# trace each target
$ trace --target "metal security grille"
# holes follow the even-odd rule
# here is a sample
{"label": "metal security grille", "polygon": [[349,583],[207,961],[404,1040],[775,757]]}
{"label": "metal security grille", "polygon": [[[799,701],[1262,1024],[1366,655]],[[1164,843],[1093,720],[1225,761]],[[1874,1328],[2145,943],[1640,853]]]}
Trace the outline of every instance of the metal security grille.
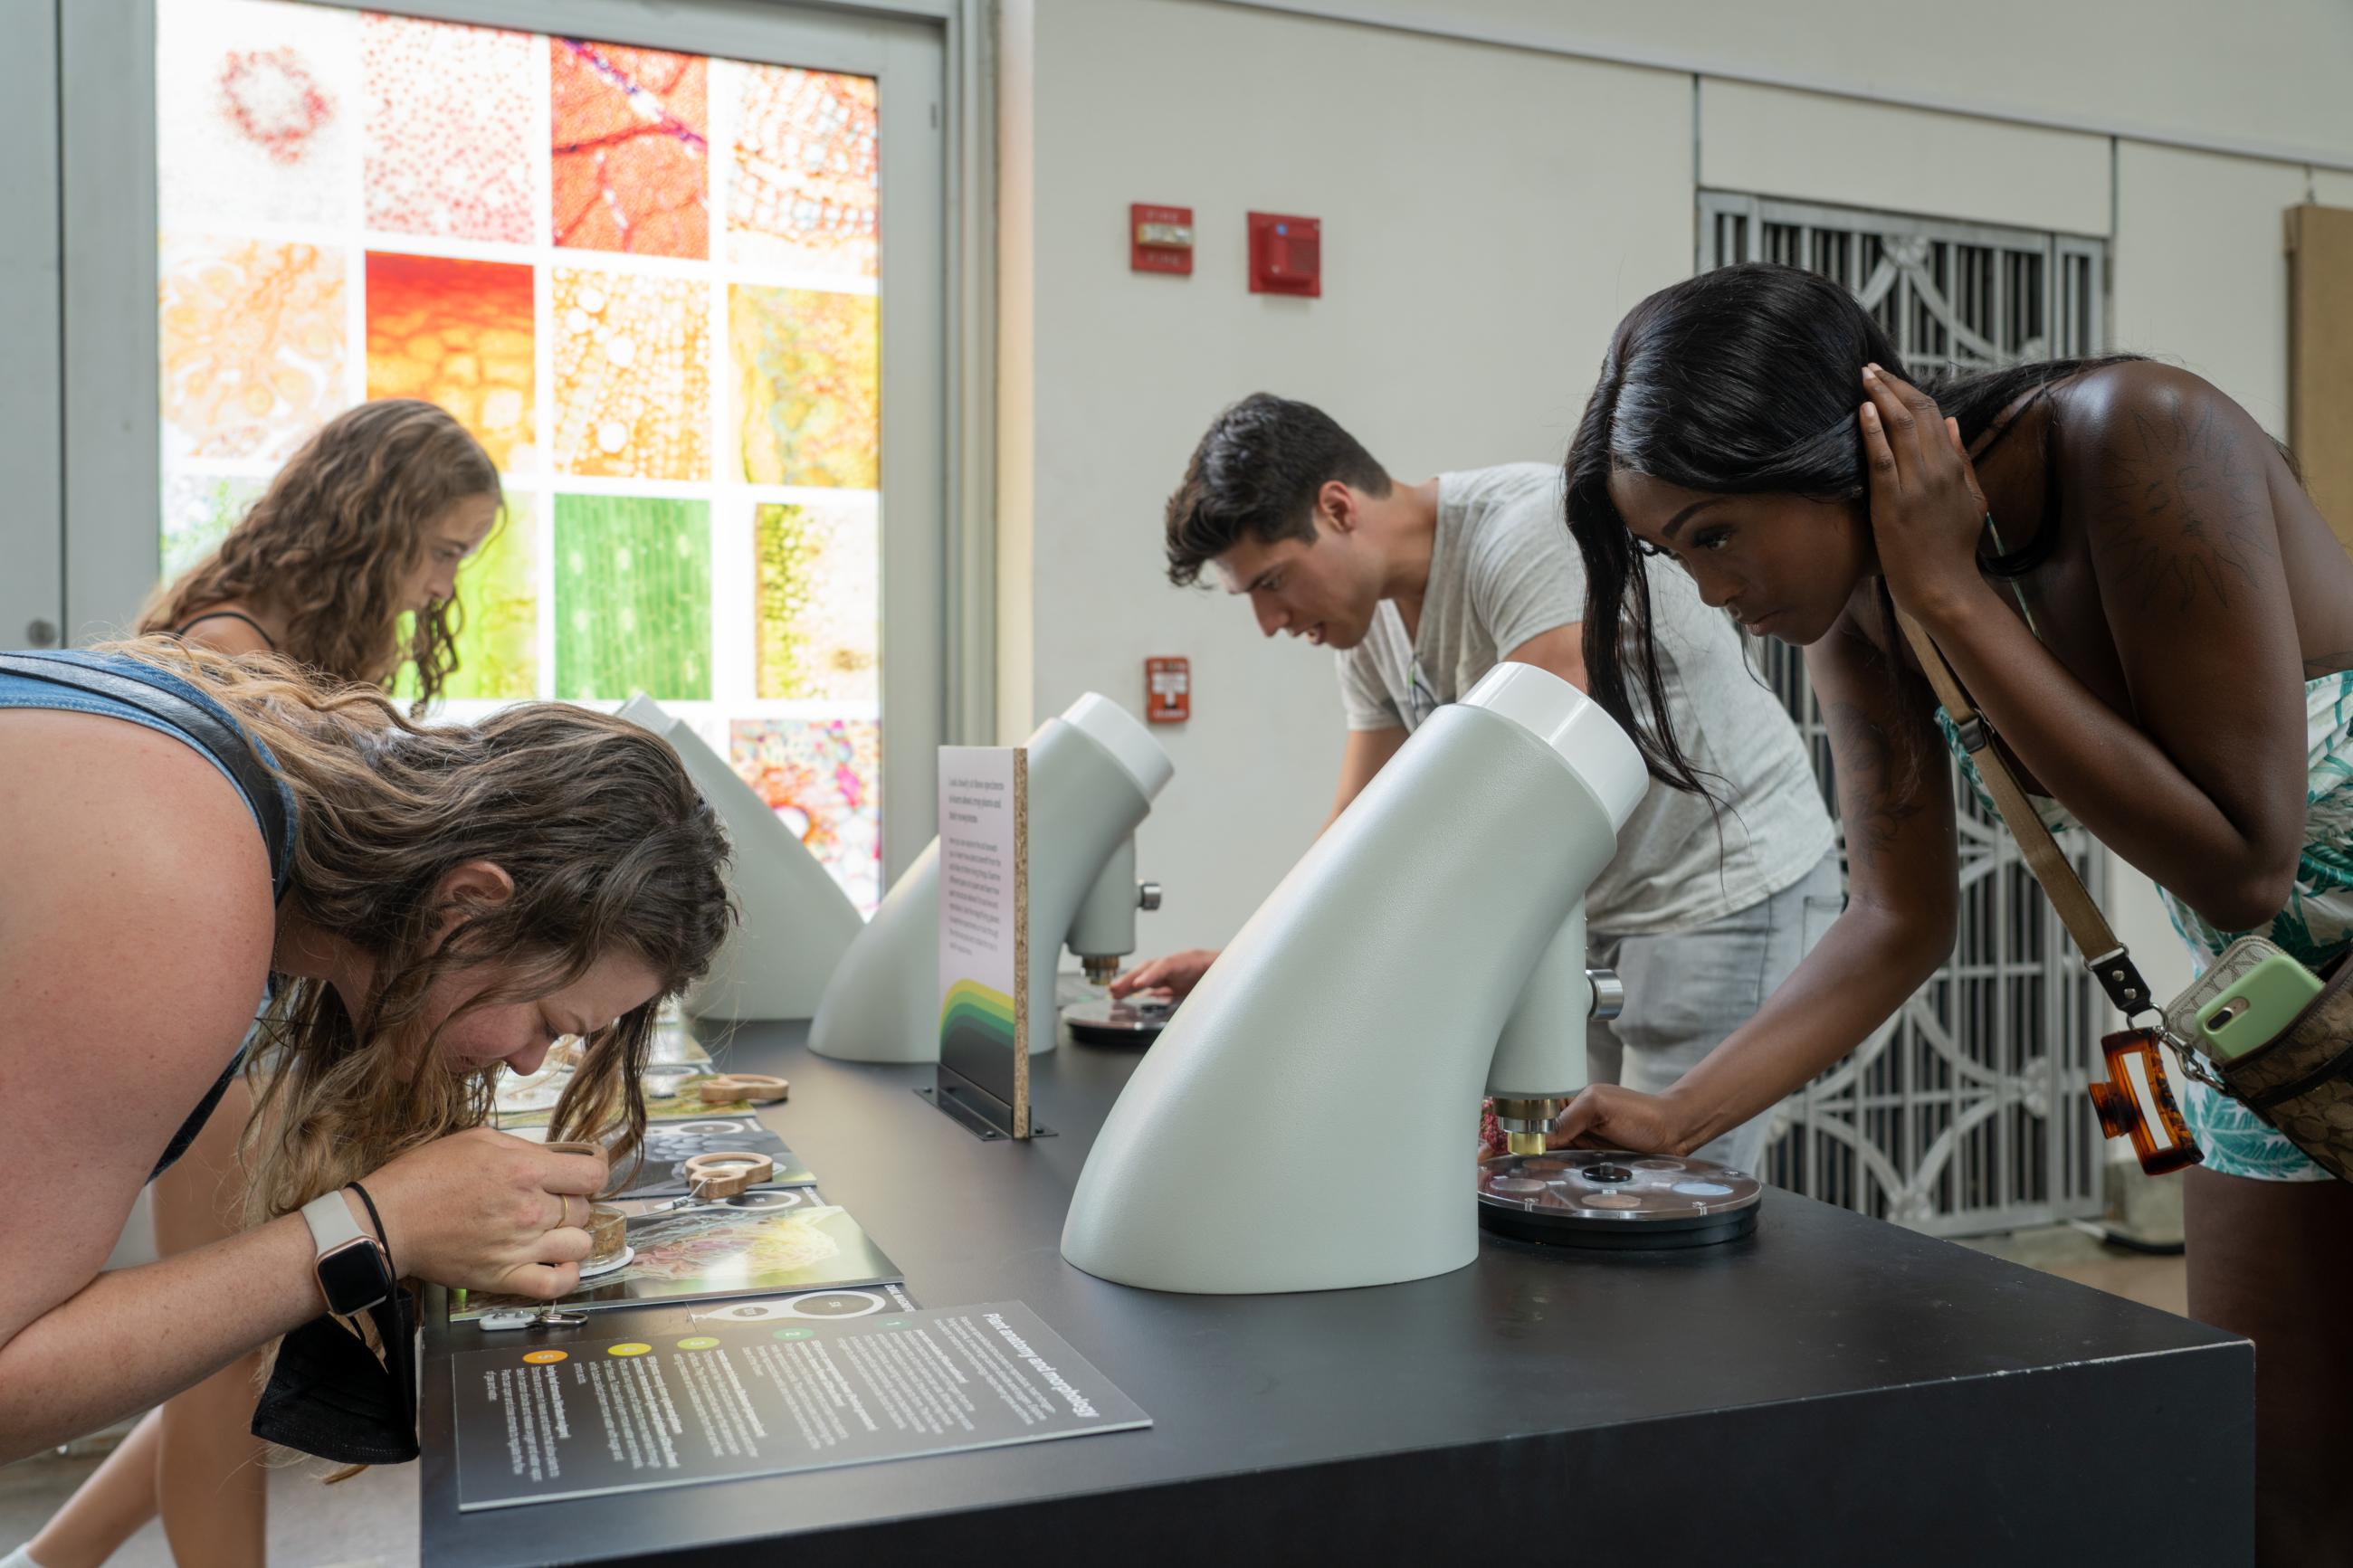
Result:
{"label": "metal security grille", "polygon": [[[1955,769],[1954,795],[1960,806],[1958,935],[1953,957],[1876,1037],[1782,1105],[1766,1163],[1770,1180],[1820,1199],[1940,1235],[1975,1234],[2099,1213],[2104,1145],[2083,1089],[2095,1059],[2103,1000],[2073,959],[2073,950],[1996,815],[1979,803]],[[2099,240],[1702,192],[1698,268],[1757,259],[1800,267],[1841,282],[1879,319],[1915,373],[2100,353],[2105,312],[2105,246]],[[1758,647],[1764,671],[1807,738],[1825,799],[1835,808],[1831,749],[1797,648],[1766,639]],[[2080,830],[2060,839],[2096,896],[2106,893],[2105,853]]]}

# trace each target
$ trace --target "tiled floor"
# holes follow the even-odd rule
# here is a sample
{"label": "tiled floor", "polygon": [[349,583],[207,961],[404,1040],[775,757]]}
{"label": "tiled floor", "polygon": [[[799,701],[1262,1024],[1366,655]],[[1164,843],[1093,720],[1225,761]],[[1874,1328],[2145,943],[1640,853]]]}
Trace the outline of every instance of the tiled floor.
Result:
{"label": "tiled floor", "polygon": [[2071,1226],[2062,1226],[1965,1241],[1963,1245],[2179,1315],[2186,1315],[2186,1261],[2184,1258],[2139,1255],[2105,1246],[2091,1236]]}
{"label": "tiled floor", "polygon": [[[417,1468],[375,1468],[333,1487],[322,1486],[309,1470],[287,1469],[273,1473],[270,1484],[270,1561],[274,1568],[389,1568],[416,1562],[417,1552]],[[2074,1227],[2062,1226],[1962,1243],[2000,1257],[2176,1313],[2185,1310],[2184,1259],[2118,1252]],[[27,1538],[94,1467],[96,1458],[42,1458],[0,1469],[0,1552]],[[172,1568],[159,1525],[150,1524],[114,1560],[117,1568]]]}

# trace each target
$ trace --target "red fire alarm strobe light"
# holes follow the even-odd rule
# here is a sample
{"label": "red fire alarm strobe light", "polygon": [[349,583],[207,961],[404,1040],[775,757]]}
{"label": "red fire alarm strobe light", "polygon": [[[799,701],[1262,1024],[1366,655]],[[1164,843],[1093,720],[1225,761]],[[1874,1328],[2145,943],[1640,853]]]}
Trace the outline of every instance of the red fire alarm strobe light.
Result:
{"label": "red fire alarm strobe light", "polygon": [[1130,208],[1131,261],[1133,270],[1189,276],[1192,272],[1194,242],[1193,212],[1191,208],[1134,204]]}
{"label": "red fire alarm strobe light", "polygon": [[1250,286],[1251,291],[1320,298],[1320,220],[1313,217],[1250,212],[1248,216],[1250,256]]}

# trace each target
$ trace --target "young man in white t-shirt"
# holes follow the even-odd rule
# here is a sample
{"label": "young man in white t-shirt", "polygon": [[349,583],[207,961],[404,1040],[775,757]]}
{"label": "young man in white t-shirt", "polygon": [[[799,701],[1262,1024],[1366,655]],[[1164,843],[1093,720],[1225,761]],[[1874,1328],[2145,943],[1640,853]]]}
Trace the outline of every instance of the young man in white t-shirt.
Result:
{"label": "young man in white t-shirt", "polygon": [[[1333,816],[1339,815],[1437,706],[1458,700],[1497,662],[1528,662],[1582,687],[1583,566],[1562,514],[1562,473],[1552,465],[1508,465],[1399,485],[1337,424],[1311,405],[1259,393],[1223,412],[1199,443],[1165,518],[1169,577],[1188,586],[1212,568],[1230,594],[1248,596],[1263,636],[1283,632],[1336,650],[1348,736]],[[1618,971],[1628,990],[1622,1017],[1592,1032],[1593,1078],[1662,1093],[1757,1009],[1819,939],[1843,901],[1833,831],[1798,731],[1754,671],[1735,626],[1701,603],[1688,578],[1671,573],[1651,583],[1666,691],[1678,735],[1696,738],[1695,768],[1716,778],[1717,802],[1662,787],[1651,790],[1620,833],[1618,854],[1588,892],[1592,963]],[[1197,949],[1144,963],[1113,982],[1113,994],[1190,992],[1217,953]],[[1697,1152],[1746,1171],[1757,1168],[1770,1116],[1736,1129]]]}

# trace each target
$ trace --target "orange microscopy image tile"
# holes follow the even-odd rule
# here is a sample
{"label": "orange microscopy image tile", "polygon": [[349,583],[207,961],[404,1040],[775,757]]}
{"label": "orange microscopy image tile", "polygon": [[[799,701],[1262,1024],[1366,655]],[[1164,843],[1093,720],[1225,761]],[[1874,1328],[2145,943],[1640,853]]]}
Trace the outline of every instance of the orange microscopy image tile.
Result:
{"label": "orange microscopy image tile", "polygon": [[729,258],[739,263],[790,267],[800,282],[871,282],[879,276],[877,88],[873,79],[783,67],[747,65],[737,69],[736,120],[728,211]]}
{"label": "orange microscopy image tile", "polygon": [[559,470],[573,475],[702,481],[711,478],[709,285],[700,281],[556,267],[550,269],[555,459]]}
{"label": "orange microscopy image tile", "polygon": [[533,385],[533,289],[532,267],[370,251],[365,261],[366,389],[368,397],[416,397],[438,404],[452,414],[480,440],[502,473],[536,471]]}
{"label": "orange microscopy image tile", "polygon": [[559,37],[551,43],[553,235],[557,247],[703,259],[709,256],[709,61],[699,57]]}
{"label": "orange microscopy image tile", "polygon": [[168,457],[284,458],[346,402],[345,265],[342,252],[293,242],[165,238],[160,258],[160,346],[163,415]]}
{"label": "orange microscopy image tile", "polygon": [[533,239],[532,162],[536,68],[531,35],[369,13],[362,18],[362,69],[365,100],[364,184],[366,225],[373,230],[524,244]]}

